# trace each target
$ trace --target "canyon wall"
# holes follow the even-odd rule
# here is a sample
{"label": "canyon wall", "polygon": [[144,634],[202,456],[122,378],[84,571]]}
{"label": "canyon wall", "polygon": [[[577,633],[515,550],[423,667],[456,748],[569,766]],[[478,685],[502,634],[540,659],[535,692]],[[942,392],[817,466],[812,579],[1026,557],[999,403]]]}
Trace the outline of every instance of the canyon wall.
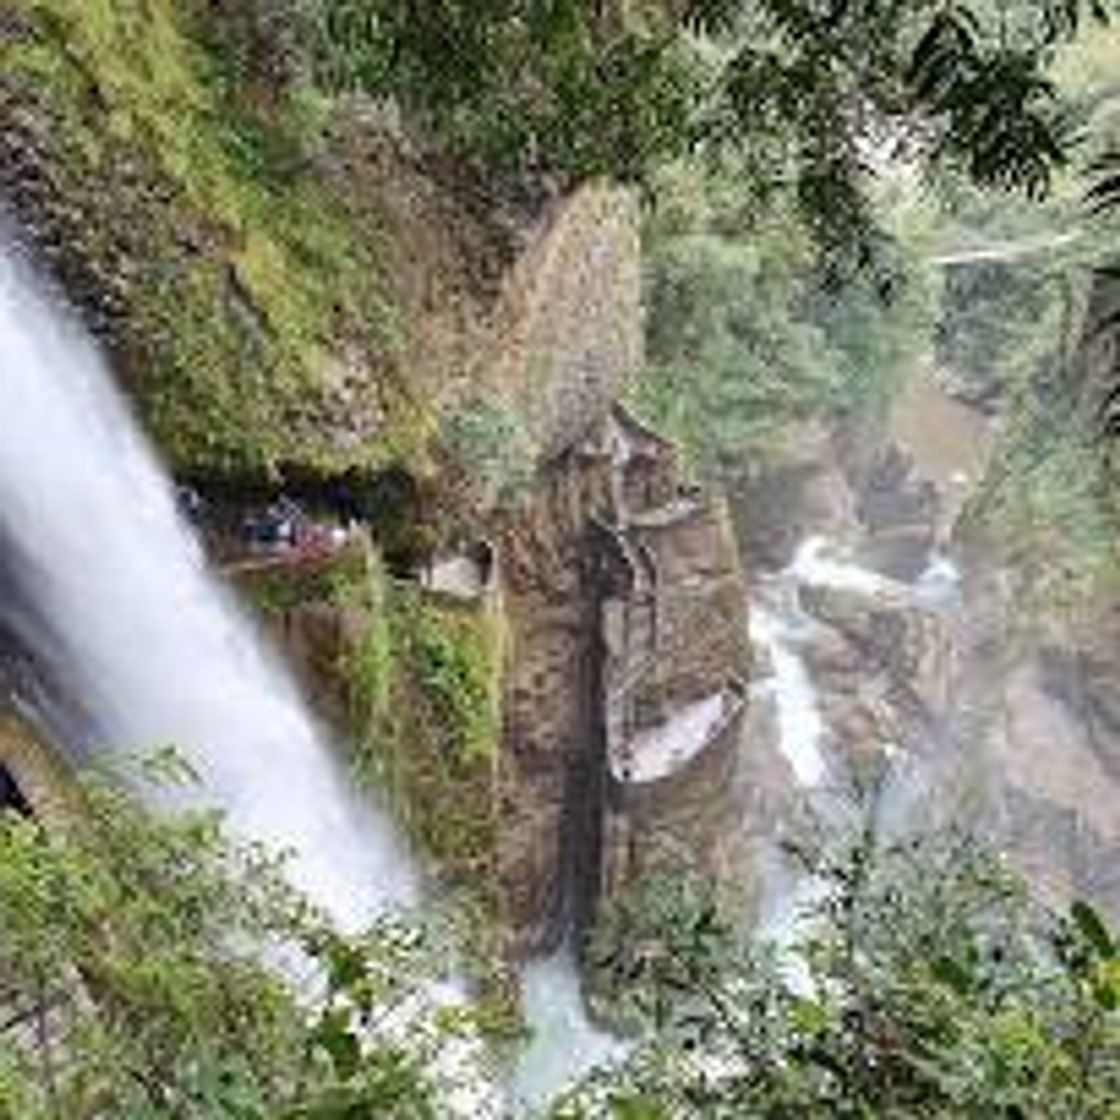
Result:
{"label": "canyon wall", "polygon": [[[823,746],[841,769],[892,760],[904,777],[891,787],[887,808],[909,822],[970,824],[992,839],[1050,901],[1085,896],[1112,913],[1120,913],[1120,768],[1120,729],[1115,682],[1120,671],[1117,595],[1102,584],[1073,602],[1042,594],[1034,583],[1051,525],[1039,536],[1001,520],[998,503],[970,501],[991,481],[988,463],[1000,468],[1001,430],[988,414],[950,395],[927,371],[908,389],[880,437],[854,448],[846,430],[816,431],[796,441],[789,461],[747,480],[732,502],[744,551],[783,585],[793,583],[804,634],[797,649],[809,673],[823,723]],[[1100,422],[1100,407],[1115,371],[1115,341],[1095,328],[1116,305],[1115,285],[1105,278],[1092,291],[1068,376],[1088,429]],[[776,575],[790,564],[800,543],[816,535],[830,542],[824,558],[842,562],[839,575],[805,564],[797,577]],[[771,741],[777,732],[763,725],[756,734]]]}

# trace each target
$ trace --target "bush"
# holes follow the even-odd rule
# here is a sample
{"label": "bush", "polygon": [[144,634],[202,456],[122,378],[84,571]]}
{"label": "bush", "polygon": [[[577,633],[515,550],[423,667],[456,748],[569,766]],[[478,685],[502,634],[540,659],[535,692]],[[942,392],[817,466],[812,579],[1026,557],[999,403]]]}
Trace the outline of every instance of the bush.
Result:
{"label": "bush", "polygon": [[815,248],[786,197],[774,196],[764,206],[754,201],[730,168],[711,174],[680,166],[664,177],[657,207],[646,228],[647,365],[632,387],[633,402],[639,411],[682,443],[702,472],[731,475],[782,450],[792,423],[852,413],[880,417],[909,372],[929,330],[929,296],[920,267],[901,247],[895,250],[891,292],[880,291],[872,274],[859,273],[838,286],[826,283]]}
{"label": "bush", "polygon": [[[407,1043],[380,1029],[436,975],[420,929],[389,923],[363,936],[342,937],[284,879],[282,860],[269,852],[230,841],[217,815],[203,811],[156,819],[118,785],[100,780],[86,789],[73,819],[54,832],[11,814],[0,814],[0,963],[8,1027],[0,1037],[0,1116],[14,1120],[68,1120],[75,1117],[237,1117],[246,1120],[334,1120],[356,1115],[418,1119],[436,1115],[431,1062],[448,1038],[435,1020],[417,1012]],[[288,976],[265,962],[300,954],[325,982],[297,990]]]}
{"label": "bush", "polygon": [[761,945],[734,930],[707,899],[676,884],[651,883],[616,916],[614,932],[627,951],[604,956],[615,995],[652,1033],[622,1070],[601,1075],[554,1109],[557,1120],[604,1116],[668,1120],[758,1117],[1025,1118],[1109,1120],[1120,1097],[1120,958],[1113,936],[1093,909],[1078,901],[1065,916],[1044,912],[1008,868],[971,837],[951,832],[906,839],[883,839],[869,825],[799,850],[816,899],[786,946]]}

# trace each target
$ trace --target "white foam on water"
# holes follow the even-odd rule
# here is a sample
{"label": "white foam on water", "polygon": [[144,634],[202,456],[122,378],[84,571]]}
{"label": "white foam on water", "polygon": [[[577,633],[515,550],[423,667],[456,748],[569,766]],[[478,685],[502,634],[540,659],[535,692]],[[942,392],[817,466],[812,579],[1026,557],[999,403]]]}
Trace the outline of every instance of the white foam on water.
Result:
{"label": "white foam on water", "polygon": [[581,991],[578,967],[570,949],[564,948],[549,956],[540,958],[526,965],[522,974],[522,990],[524,1013],[533,1033],[530,1043],[520,1057],[514,1076],[514,1095],[519,1107],[526,1110],[537,1108],[597,1068],[617,1063],[625,1058],[629,1048],[620,1039],[594,1026],[588,1018]]}
{"label": "white foam on water", "polygon": [[949,608],[959,605],[961,593],[961,573],[955,564],[944,554],[935,552],[930,555],[927,564],[913,585],[913,593],[918,604],[934,609]]}
{"label": "white foam on water", "polygon": [[772,881],[767,892],[767,903],[756,930],[756,935],[763,940],[772,942],[777,950],[777,968],[790,989],[800,995],[808,995],[813,989],[812,977],[805,957],[795,949],[811,929],[816,907],[822,902],[827,893],[826,885],[818,878],[786,869],[772,872]]}
{"label": "white foam on water", "polygon": [[803,788],[812,788],[821,784],[827,773],[827,765],[821,747],[825,726],[815,689],[801,655],[796,649],[796,629],[775,613],[756,603],[750,606],[750,636],[766,653],[774,672],[770,683],[778,722],[778,747],[793,771],[797,784]]}
{"label": "white foam on water", "polygon": [[846,590],[870,597],[895,594],[905,589],[903,585],[843,557],[837,548],[824,537],[815,535],[806,538],[799,544],[787,572],[797,582],[810,586],[823,586]]}
{"label": "white foam on water", "polygon": [[802,586],[831,588],[848,592],[892,606],[913,606],[930,612],[951,609],[959,603],[961,575],[955,564],[944,553],[931,552],[925,567],[916,580],[909,584],[887,577],[848,558],[843,550],[822,536],[809,536],[796,549],[793,561],[782,575]]}

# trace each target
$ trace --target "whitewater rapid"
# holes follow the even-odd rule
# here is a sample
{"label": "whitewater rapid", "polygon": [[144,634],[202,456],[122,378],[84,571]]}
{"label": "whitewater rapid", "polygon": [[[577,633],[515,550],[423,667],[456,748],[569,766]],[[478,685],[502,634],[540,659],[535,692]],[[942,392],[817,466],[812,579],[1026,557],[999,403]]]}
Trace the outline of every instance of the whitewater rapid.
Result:
{"label": "whitewater rapid", "polygon": [[514,1104],[519,1113],[535,1111],[595,1069],[622,1062],[631,1048],[619,1038],[596,1027],[590,1020],[583,999],[578,965],[571,947],[565,946],[552,955],[530,962],[522,971],[522,995],[526,1019],[533,1031],[529,1044],[521,1056],[514,1074],[513,1089]]}
{"label": "whitewater rapid", "polygon": [[[851,809],[833,787],[841,761],[830,756],[828,725],[803,652],[812,642],[820,625],[802,608],[800,594],[803,587],[832,588],[884,607],[910,607],[929,612],[954,611],[960,604],[960,572],[947,556],[931,552],[922,572],[912,584],[897,581],[858,563],[847,551],[822,536],[812,535],[801,541],[787,567],[762,579],[750,604],[750,640],[764,655],[771,673],[756,685],[757,695],[771,700],[776,720],[776,746],[790,769],[797,797],[810,803],[817,818],[823,821]],[[822,897],[823,884],[773,852],[763,869],[764,890],[757,935],[778,945],[782,972],[794,990],[807,991],[811,982],[804,960],[790,950],[812,922],[812,916]],[[904,830],[908,822],[918,818],[927,787],[921,762],[895,753],[887,748],[887,765],[875,810],[881,824]]]}
{"label": "whitewater rapid", "polygon": [[43,289],[18,255],[6,248],[0,250],[0,549],[16,586],[0,588],[0,621],[87,713],[86,748],[119,756],[174,745],[199,775],[201,796],[224,810],[236,834],[293,852],[292,879],[345,928],[356,928],[387,907],[416,900],[414,875],[387,819],[352,792],[330,745],[310,719],[290,681],[225,590],[206,571],[197,544],[176,509],[172,488],[115,387],[100,356],[72,315]]}

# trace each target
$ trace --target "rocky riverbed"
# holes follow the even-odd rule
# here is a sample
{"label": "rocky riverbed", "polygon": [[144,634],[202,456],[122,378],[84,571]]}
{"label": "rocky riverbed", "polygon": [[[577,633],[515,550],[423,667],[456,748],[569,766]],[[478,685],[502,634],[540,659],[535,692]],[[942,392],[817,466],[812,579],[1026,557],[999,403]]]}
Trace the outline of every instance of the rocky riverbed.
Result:
{"label": "rocky riverbed", "polygon": [[[756,714],[747,753],[784,757],[786,790],[842,786],[853,771],[872,758],[907,773],[907,784],[928,823],[951,820],[971,824],[995,840],[1049,899],[1087,896],[1109,911],[1120,913],[1120,661],[1120,612],[1105,608],[1079,628],[1025,612],[1006,558],[985,549],[958,517],[985,463],[992,427],[982,416],[963,423],[959,403],[936,399],[941,390],[932,378],[908,394],[884,442],[860,463],[845,451],[843,440],[824,436],[803,443],[813,454],[771,479],[773,502],[759,502],[767,480],[755,480],[741,522],[751,527],[745,548],[755,561],[753,637],[761,666],[770,668],[757,690],[773,717]],[[947,421],[933,427],[915,422],[914,408]],[[758,506],[784,516],[748,520]]]}

